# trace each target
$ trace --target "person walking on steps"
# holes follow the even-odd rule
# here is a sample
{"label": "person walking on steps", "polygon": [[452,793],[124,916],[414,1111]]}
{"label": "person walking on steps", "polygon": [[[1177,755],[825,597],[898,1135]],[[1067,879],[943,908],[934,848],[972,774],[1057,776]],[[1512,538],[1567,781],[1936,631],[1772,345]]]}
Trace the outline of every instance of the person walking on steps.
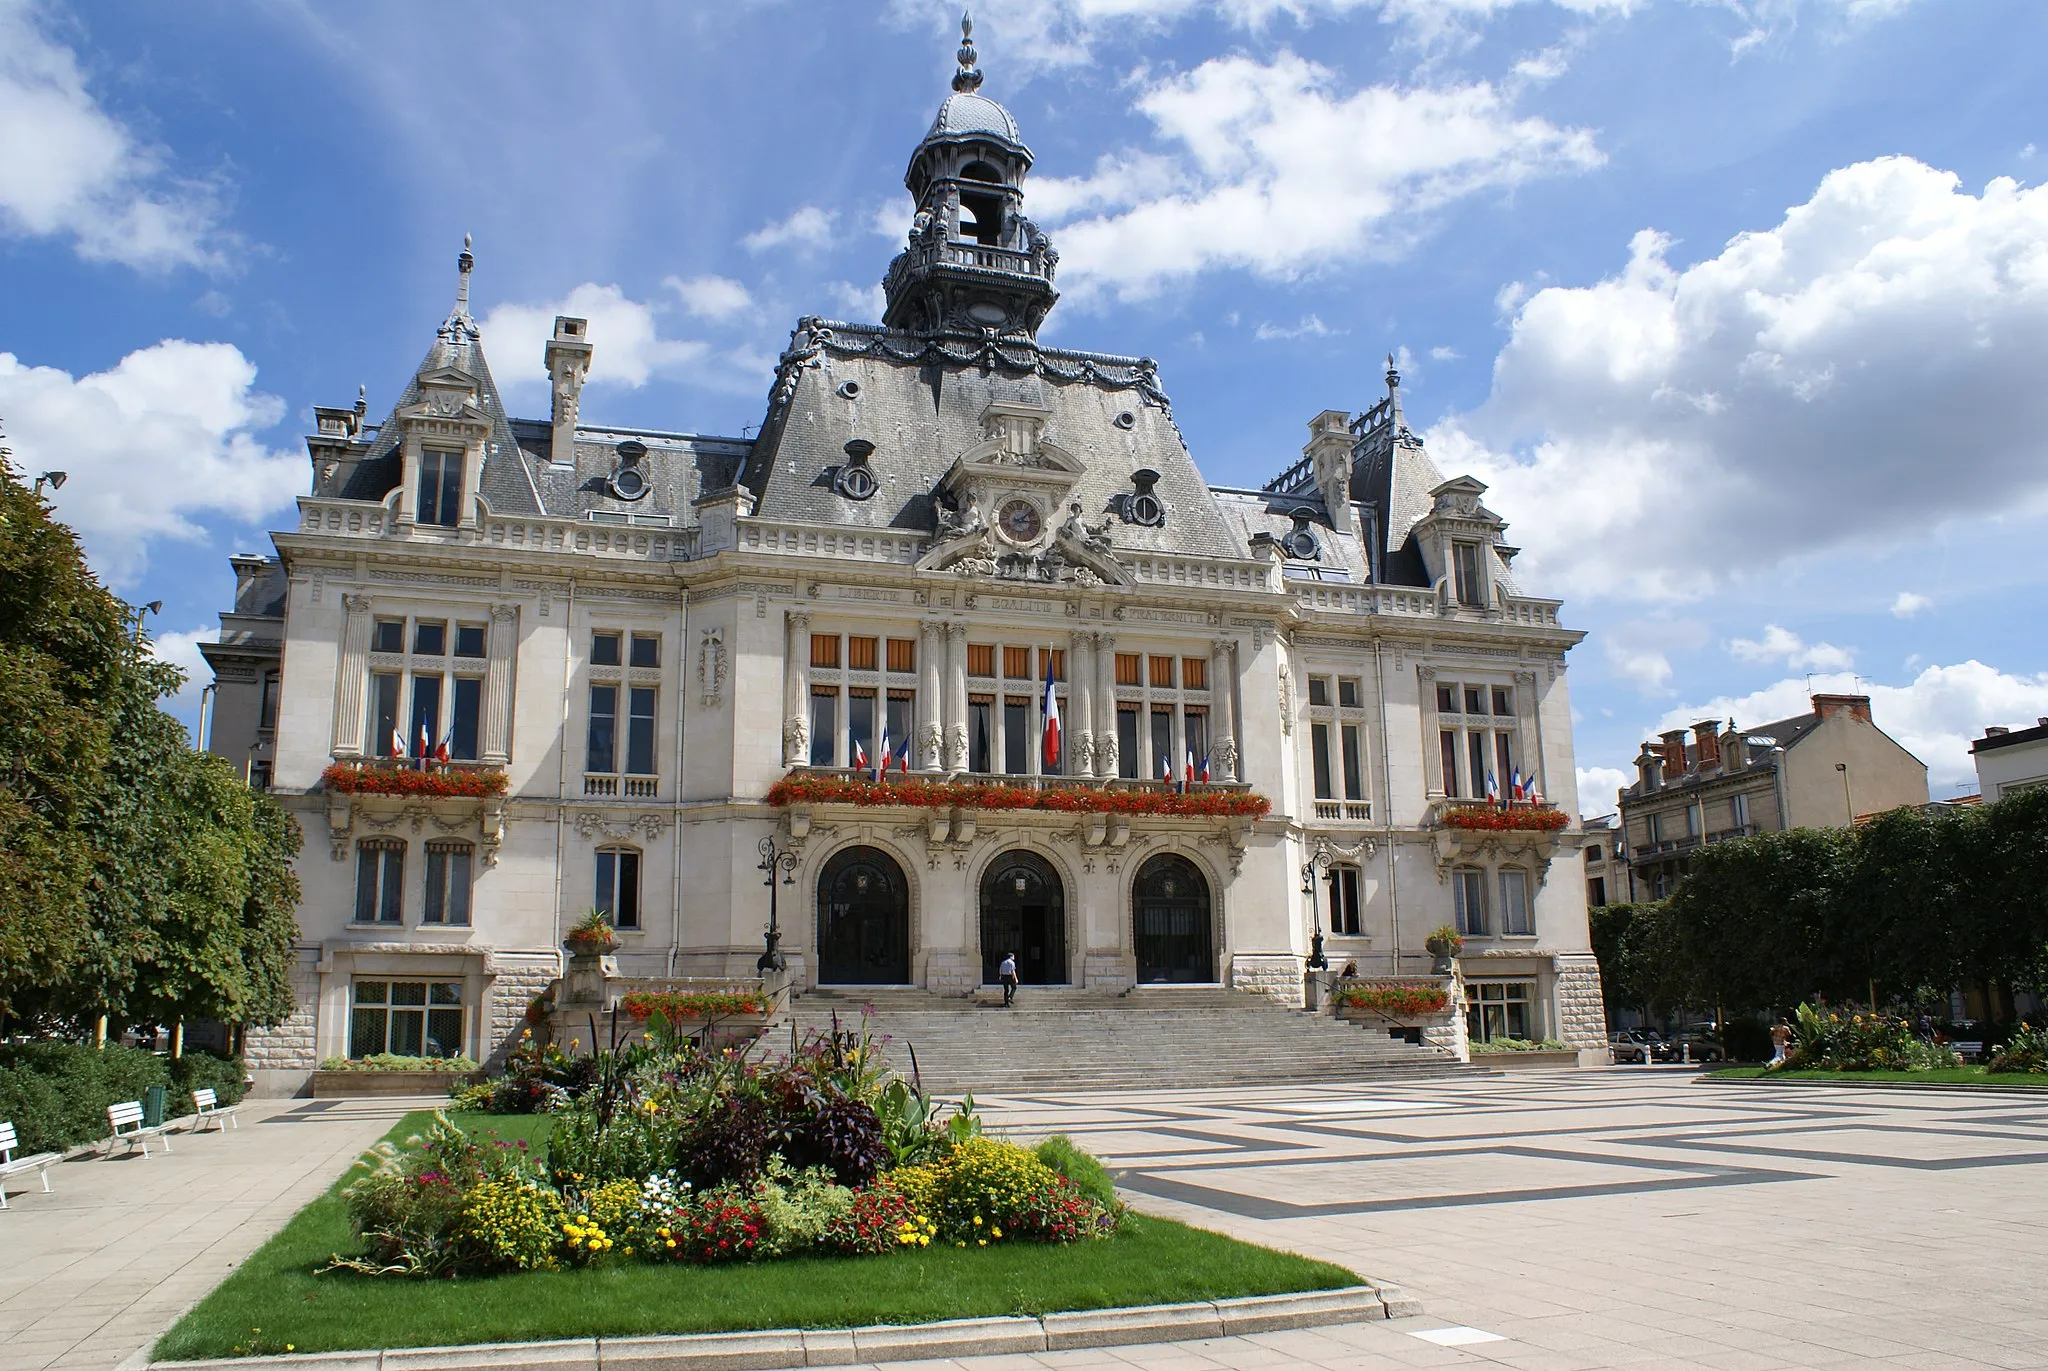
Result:
{"label": "person walking on steps", "polygon": [[1006,953],[999,967],[999,980],[1002,986],[1004,1007],[1014,1007],[1015,994],[1018,984],[1018,974],[1015,953]]}

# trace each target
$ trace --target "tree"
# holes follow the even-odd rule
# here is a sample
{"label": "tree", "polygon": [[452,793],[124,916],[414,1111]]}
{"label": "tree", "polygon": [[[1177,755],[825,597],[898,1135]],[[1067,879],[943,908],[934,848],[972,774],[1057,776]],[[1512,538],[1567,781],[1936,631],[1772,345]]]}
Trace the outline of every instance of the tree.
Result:
{"label": "tree", "polygon": [[72,531],[51,519],[47,505],[6,463],[0,463],[0,1015],[11,1014],[23,989],[69,975],[84,942],[75,907],[91,871],[92,845],[78,822],[91,800],[110,734],[104,706],[135,658],[125,631],[126,609],[91,575]]}
{"label": "tree", "polygon": [[1795,829],[1706,847],[1694,857],[1691,870],[1669,899],[1683,962],[1694,971],[1694,1002],[1735,1008],[1763,1009],[1795,1003],[1816,993],[1842,997],[1864,988],[1858,983],[1868,960],[1839,939],[1842,900],[1851,869],[1854,835],[1840,829]]}

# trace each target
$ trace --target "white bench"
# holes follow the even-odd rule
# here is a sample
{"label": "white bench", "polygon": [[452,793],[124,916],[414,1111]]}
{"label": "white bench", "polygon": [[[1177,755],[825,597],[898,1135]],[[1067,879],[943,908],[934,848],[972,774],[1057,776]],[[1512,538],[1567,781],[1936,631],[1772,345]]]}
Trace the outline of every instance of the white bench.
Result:
{"label": "white bench", "polygon": [[168,1135],[169,1122],[152,1126],[144,1124],[142,1106],[139,1100],[108,1105],[107,1113],[111,1130],[109,1153],[114,1142],[127,1141],[131,1155],[138,1146],[146,1159],[149,1155],[148,1138],[153,1136],[161,1138],[166,1153],[172,1151]]}
{"label": "white bench", "polygon": [[62,1155],[53,1151],[17,1158],[12,1155],[18,1145],[17,1133],[12,1122],[0,1122],[0,1210],[7,1207],[4,1185],[6,1178],[17,1173],[33,1170],[37,1172],[44,1192],[49,1193],[51,1188],[47,1175],[48,1168],[60,1160]]}
{"label": "white bench", "polygon": [[218,1105],[216,1091],[210,1088],[200,1088],[192,1091],[195,1107],[193,1132],[205,1130],[210,1120],[215,1131],[222,1130],[222,1120],[226,1120],[238,1130],[237,1105]]}

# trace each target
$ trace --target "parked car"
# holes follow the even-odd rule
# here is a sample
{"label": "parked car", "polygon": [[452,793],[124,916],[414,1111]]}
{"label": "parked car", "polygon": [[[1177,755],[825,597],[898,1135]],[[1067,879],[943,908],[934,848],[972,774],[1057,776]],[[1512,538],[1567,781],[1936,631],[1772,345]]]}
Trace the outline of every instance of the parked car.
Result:
{"label": "parked car", "polygon": [[1699,1062],[1719,1062],[1725,1059],[1725,1051],[1721,1043],[1718,1026],[1711,1023],[1698,1023],[1684,1026],[1674,1038],[1661,1040],[1657,1049],[1657,1060],[1675,1063],[1682,1061]]}
{"label": "parked car", "polygon": [[1643,1063],[1646,1059],[1655,1060],[1655,1055],[1662,1044],[1661,1038],[1654,1030],[1642,1028],[1616,1030],[1610,1033],[1610,1056],[1615,1063]]}

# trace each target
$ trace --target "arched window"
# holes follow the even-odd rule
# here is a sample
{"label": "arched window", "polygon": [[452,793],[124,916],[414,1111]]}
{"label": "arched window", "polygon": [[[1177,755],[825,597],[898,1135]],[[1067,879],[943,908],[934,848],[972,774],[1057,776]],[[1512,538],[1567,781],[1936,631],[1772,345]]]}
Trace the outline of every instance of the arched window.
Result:
{"label": "arched window", "polygon": [[1003,181],[1002,173],[988,162],[977,160],[964,165],[959,173],[962,178],[1000,185]]}
{"label": "arched window", "polygon": [[1133,926],[1138,978],[1141,983],[1180,982],[1208,983],[1217,980],[1209,885],[1202,873],[1190,860],[1176,854],[1160,853],[1144,862],[1133,881]]}

